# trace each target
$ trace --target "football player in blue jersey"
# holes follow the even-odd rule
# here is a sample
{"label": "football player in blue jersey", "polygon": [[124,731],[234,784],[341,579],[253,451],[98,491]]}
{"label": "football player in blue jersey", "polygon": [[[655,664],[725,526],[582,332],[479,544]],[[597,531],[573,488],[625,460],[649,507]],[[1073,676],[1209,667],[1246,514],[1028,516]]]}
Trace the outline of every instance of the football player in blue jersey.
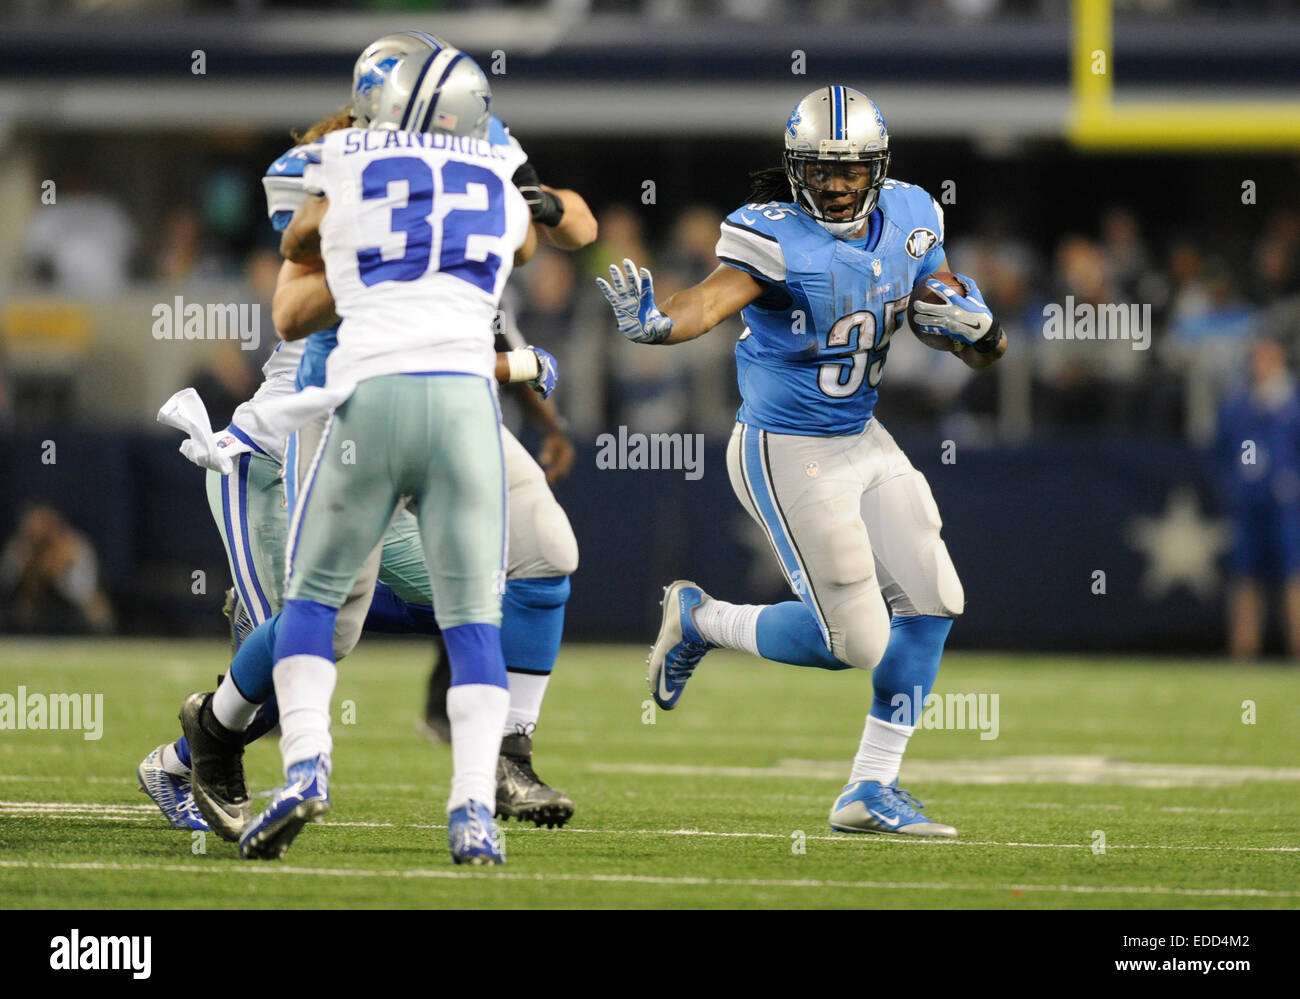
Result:
{"label": "football player in blue jersey", "polygon": [[725,218],[716,252],[722,263],[707,279],[656,306],[650,272],[627,261],[598,283],[614,309],[620,332],[634,342],[669,345],[697,338],[737,311],[747,324],[735,349],[742,400],[727,455],[731,484],[742,505],[762,527],[797,600],[770,605],[737,605],[712,598],[693,582],[679,579],[665,589],[662,625],[649,657],[648,683],[659,706],[672,710],[701,659],[712,647],[738,649],[779,662],[836,670],[853,667],[873,671],[873,700],[848,783],[831,807],[831,826],[841,831],[953,838],[957,830],[924,816],[921,803],[897,785],[903,753],[937,673],[946,637],[965,604],[962,586],[940,534],[941,520],[929,486],[873,414],[890,341],[913,296],[928,288],[937,302],[913,304],[915,323],[932,339],[938,335],[968,366],[984,369],[1005,352],[1006,339],[972,279],[959,275],[965,294],[930,275],[947,270],[942,209],[922,188],[887,178],[890,151],[886,123],[874,101],[847,86],[827,86],[807,95],[792,111],[784,133],[784,169],[756,174],[755,200]]}

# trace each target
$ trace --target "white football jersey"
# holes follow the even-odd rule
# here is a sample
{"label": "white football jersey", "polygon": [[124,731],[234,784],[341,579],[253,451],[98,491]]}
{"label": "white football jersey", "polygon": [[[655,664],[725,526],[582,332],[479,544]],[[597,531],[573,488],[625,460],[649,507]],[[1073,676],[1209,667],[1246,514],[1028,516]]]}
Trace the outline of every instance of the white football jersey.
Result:
{"label": "white football jersey", "polygon": [[438,134],[354,129],[337,130],[310,147],[303,181],[308,192],[325,194],[330,204],[321,225],[321,250],[340,321],[337,346],[327,362],[327,387],[388,374],[441,371],[468,373],[492,379],[495,363],[493,321],[498,301],[530,223],[530,211],[511,178],[527,157],[517,145],[494,145],[485,140]]}
{"label": "white football jersey", "polygon": [[278,462],[283,462],[286,439],[277,431],[265,426],[260,414],[262,407],[270,400],[292,394],[297,391],[295,380],[297,367],[307,344],[305,339],[291,342],[279,342],[262,368],[264,380],[254,395],[235,409],[229,428]]}

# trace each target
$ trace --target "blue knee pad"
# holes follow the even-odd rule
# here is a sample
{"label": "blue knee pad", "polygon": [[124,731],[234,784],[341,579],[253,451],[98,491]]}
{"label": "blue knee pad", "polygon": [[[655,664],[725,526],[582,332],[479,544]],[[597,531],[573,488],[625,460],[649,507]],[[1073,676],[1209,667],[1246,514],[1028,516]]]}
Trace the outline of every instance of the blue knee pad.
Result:
{"label": "blue knee pad", "polygon": [[852,668],[832,655],[826,646],[818,621],[811,610],[800,601],[787,601],[766,607],[760,613],[757,620],[756,635],[759,652],[764,658],[793,665],[839,670]]}
{"label": "blue knee pad", "polygon": [[450,686],[472,684],[487,684],[507,688],[507,674],[501,647],[500,630],[497,626],[483,623],[472,623],[445,629],[441,634],[447,649],[447,656],[451,672]]}
{"label": "blue knee pad", "polygon": [[511,671],[548,675],[553,669],[561,645],[564,623],[565,605],[570,593],[569,576],[509,580],[507,584],[502,604],[501,644],[505,662]]}
{"label": "blue knee pad", "polygon": [[890,636],[884,656],[873,672],[873,700],[870,715],[883,721],[915,726],[920,718],[924,703],[935,682],[945,642],[953,623],[951,618],[924,615],[906,617],[894,616],[891,620]]}

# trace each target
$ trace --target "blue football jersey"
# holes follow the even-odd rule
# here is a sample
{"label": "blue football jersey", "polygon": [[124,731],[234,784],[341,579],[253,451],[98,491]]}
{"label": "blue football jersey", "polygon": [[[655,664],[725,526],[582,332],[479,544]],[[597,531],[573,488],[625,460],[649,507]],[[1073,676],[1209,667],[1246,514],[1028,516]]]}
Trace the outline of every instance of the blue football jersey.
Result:
{"label": "blue football jersey", "polygon": [[892,334],[903,319],[915,283],[938,269],[945,256],[942,209],[924,189],[901,181],[886,180],[864,237],[852,240],[836,239],[792,202],[748,204],[724,219],[716,252],[722,262],[751,274],[764,288],[763,294],[741,312],[746,328],[735,348],[739,386],[743,401],[737,420],[772,432],[816,436],[859,434],[871,418]]}

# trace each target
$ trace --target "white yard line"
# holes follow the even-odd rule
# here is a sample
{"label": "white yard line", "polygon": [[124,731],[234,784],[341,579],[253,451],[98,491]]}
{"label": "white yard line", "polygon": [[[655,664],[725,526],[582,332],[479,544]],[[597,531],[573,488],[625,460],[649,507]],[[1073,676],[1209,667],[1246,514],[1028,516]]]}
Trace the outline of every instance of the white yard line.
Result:
{"label": "white yard line", "polygon": [[[1158,789],[1184,787],[1202,788],[1240,785],[1248,781],[1300,781],[1300,767],[1241,765],[1135,763],[1094,755],[1029,755],[980,759],[934,760],[910,760],[904,765],[904,784],[1000,785],[1053,783],[1087,785],[1116,785]],[[766,767],[639,763],[589,763],[586,768],[590,772],[635,776],[694,777],[718,777],[740,779],[844,779],[848,762],[788,758]]]}
{"label": "white yard line", "polygon": [[1201,889],[1153,886],[1050,885],[1013,883],[979,884],[952,882],[884,881],[856,881],[808,879],[677,877],[630,874],[517,873],[509,871],[408,870],[374,869],[318,868],[283,865],[197,862],[192,864],[21,861],[0,859],[0,869],[95,871],[122,873],[153,872],[193,874],[243,874],[251,876],[294,876],[375,879],[421,879],[464,880],[480,878],[513,881],[636,884],[667,886],[724,886],[770,888],[813,888],[926,891],[1021,892],[1088,894],[1157,895],[1200,897],[1298,898],[1300,891],[1266,889],[1216,888]]}
{"label": "white yard line", "polygon": [[[44,815],[84,819],[129,819],[152,820],[155,807],[151,805],[107,805],[95,803],[37,802],[0,802],[0,815]],[[690,829],[599,829],[566,827],[562,832],[508,822],[501,825],[508,835],[530,834],[547,835],[580,834],[614,836],[642,836],[790,840],[792,833]],[[982,847],[1092,850],[1092,842],[1052,843],[1014,841],[948,840],[848,834],[830,835],[805,835],[808,841],[905,844],[935,847]],[[1108,843],[1105,850],[1152,850],[1204,852],[1238,852],[1287,853],[1300,852],[1300,845],[1268,846],[1145,844]],[[329,821],[320,823],[322,827],[445,830],[446,824],[349,821]]]}

